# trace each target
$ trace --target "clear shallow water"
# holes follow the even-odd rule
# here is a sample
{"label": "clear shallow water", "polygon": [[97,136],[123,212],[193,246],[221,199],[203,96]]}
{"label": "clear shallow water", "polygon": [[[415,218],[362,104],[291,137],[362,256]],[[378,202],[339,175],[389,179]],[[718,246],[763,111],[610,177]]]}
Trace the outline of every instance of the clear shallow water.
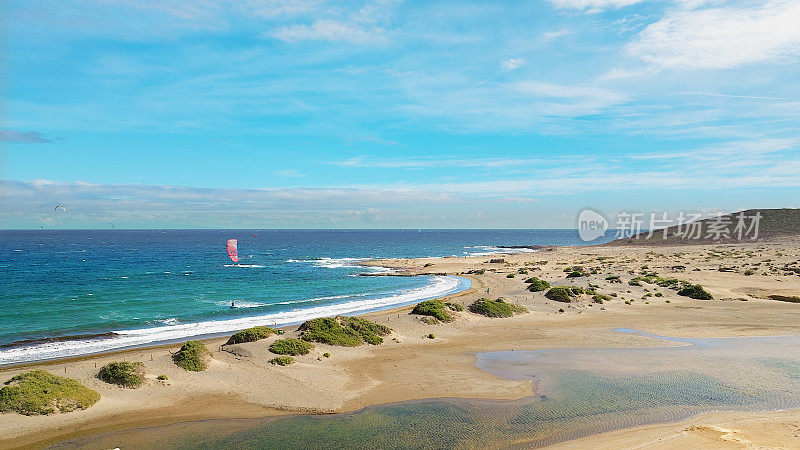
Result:
{"label": "clear shallow water", "polygon": [[620,428],[679,420],[704,412],[716,410],[774,410],[800,407],[800,336],[710,339],[672,339],[681,347],[632,349],[550,349],[534,351],[493,352],[478,354],[477,367],[508,379],[533,379],[538,395],[515,401],[440,399],[397,403],[370,407],[357,412],[324,416],[294,416],[275,419],[210,421],[95,435],[63,443],[59,447],[107,448],[127,445],[179,448],[431,448],[527,447],[544,445]]}
{"label": "clear shallow water", "polygon": [[[467,281],[451,277],[358,277],[358,273],[381,270],[356,266],[357,261],[369,258],[486,255],[502,252],[496,245],[581,245],[575,230],[141,230],[22,230],[0,232],[0,272],[4,273],[0,296],[0,347],[0,365],[12,363],[76,355],[231,331],[259,324],[296,324],[311,317],[360,312],[397,306],[465,289]],[[226,239],[238,238],[241,267],[232,266],[223,247]],[[229,308],[232,300],[238,308]]]}

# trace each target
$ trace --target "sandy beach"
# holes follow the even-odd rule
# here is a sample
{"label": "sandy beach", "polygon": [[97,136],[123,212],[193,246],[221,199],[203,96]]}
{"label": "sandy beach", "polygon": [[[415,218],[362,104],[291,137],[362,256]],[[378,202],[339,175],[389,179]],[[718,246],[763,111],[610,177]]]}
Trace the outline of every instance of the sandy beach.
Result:
{"label": "sandy beach", "polygon": [[[184,371],[171,361],[178,344],[2,369],[0,383],[33,367],[78,380],[101,394],[101,400],[87,410],[44,416],[0,415],[3,430],[0,447],[40,447],[70,438],[100,432],[206,419],[259,417],[297,413],[327,413],[351,411],[370,405],[407,400],[450,397],[490,399],[516,399],[536,394],[530,381],[505,380],[475,367],[476,354],[487,351],[601,347],[608,348],[658,347],[677,344],[645,336],[615,332],[615,328],[629,328],[657,335],[683,337],[710,337],[800,335],[800,304],[769,299],[770,295],[800,296],[800,275],[782,268],[799,266],[800,250],[793,241],[769,243],[663,247],[552,247],[535,252],[489,257],[404,259],[370,261],[366,264],[395,268],[402,274],[443,273],[468,277],[473,283],[469,290],[445,298],[449,301],[468,305],[480,297],[501,297],[525,306],[530,312],[509,318],[492,319],[465,311],[457,313],[452,323],[429,325],[410,313],[412,306],[365,315],[393,330],[382,345],[347,348],[318,344],[308,355],[296,357],[297,363],[282,368],[268,363],[273,356],[267,349],[276,336],[257,342],[222,347],[226,337],[206,341],[214,356],[208,369],[197,373]],[[770,447],[791,448],[800,445],[800,411],[773,412],[724,412],[703,414],[681,422],[617,430],[557,444],[558,448],[595,448],[601,446],[656,448],[701,447],[710,448]],[[632,286],[627,283],[645,267],[663,277],[672,277],[703,285],[714,300],[695,300],[677,295],[674,290],[660,289],[664,297],[644,297],[653,286]],[[524,280],[534,275],[555,285],[598,286],[597,292],[617,296],[599,306],[587,297],[569,304],[550,301],[540,292],[528,292]],[[111,386],[96,378],[98,367],[119,360],[144,362],[148,380],[138,390]],[[565,267],[582,265],[591,275],[566,279]],[[295,336],[297,327],[289,327],[282,337]],[[607,276],[620,275],[622,283],[609,282]],[[167,381],[155,380],[158,375],[167,375]]]}

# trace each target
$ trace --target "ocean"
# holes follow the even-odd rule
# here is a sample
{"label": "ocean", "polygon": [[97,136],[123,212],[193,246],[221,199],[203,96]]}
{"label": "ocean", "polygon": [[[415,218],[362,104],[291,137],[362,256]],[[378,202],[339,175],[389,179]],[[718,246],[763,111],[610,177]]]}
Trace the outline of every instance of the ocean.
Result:
{"label": "ocean", "polygon": [[[256,325],[293,325],[314,317],[360,313],[400,306],[468,289],[470,280],[453,276],[396,277],[365,277],[358,274],[388,270],[358,266],[357,262],[368,259],[408,257],[490,255],[531,249],[506,249],[498,246],[543,245],[584,245],[575,230],[5,230],[0,232],[0,365],[68,357],[232,332]],[[240,265],[233,265],[225,252],[226,239],[238,239]]]}

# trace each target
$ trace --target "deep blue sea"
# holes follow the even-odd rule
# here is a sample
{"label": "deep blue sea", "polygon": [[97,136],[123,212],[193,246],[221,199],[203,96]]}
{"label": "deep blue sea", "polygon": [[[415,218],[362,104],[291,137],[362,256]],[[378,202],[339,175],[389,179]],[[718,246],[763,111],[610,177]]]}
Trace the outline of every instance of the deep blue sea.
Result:
{"label": "deep blue sea", "polygon": [[[531,245],[583,245],[575,230],[10,230],[0,231],[0,365],[78,355],[229,332],[255,325],[295,324],[313,317],[356,313],[394,307],[467,289],[470,281],[457,277],[362,277],[357,274],[382,270],[355,265],[358,261],[373,258],[490,255],[509,251],[496,246]],[[231,238],[238,239],[240,265],[230,264],[224,243]]]}

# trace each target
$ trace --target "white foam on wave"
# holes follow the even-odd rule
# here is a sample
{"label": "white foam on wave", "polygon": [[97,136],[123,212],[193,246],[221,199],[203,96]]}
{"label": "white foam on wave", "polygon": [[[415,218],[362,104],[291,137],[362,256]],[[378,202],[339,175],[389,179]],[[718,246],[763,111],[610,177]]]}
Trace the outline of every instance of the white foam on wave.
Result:
{"label": "white foam on wave", "polygon": [[463,248],[468,249],[476,249],[479,251],[464,251],[463,254],[467,256],[487,256],[518,253],[532,253],[537,252],[537,250],[528,248],[510,248],[491,246],[482,245],[480,246],[468,246]]}
{"label": "white foam on wave", "polygon": [[[191,337],[227,333],[259,325],[287,325],[300,323],[313,318],[347,314],[354,314],[395,307],[416,302],[425,299],[439,297],[469,288],[469,281],[463,278],[452,276],[432,276],[429,284],[421,287],[407,290],[394,295],[370,299],[355,299],[339,303],[301,308],[252,317],[169,325],[141,329],[114,331],[117,336],[103,339],[83,339],[42,343],[27,347],[16,347],[0,350],[0,366],[11,364],[78,356],[164,342],[175,341]],[[315,300],[332,299],[340,296],[320,297]]]}
{"label": "white foam on wave", "polygon": [[248,268],[261,268],[266,267],[262,265],[252,264],[227,264],[223,266],[225,267],[229,267]]}

